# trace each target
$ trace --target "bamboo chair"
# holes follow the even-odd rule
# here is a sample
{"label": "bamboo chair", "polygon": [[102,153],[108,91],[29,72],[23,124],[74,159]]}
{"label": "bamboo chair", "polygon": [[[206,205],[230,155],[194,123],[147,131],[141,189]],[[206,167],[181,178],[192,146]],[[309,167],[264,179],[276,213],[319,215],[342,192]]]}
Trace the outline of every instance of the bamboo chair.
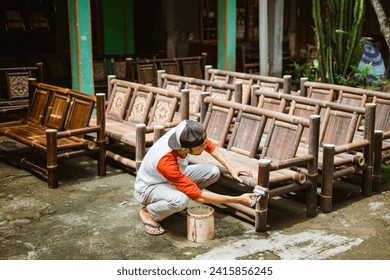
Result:
{"label": "bamboo chair", "polygon": [[[382,172],[382,168],[381,164],[386,162],[390,160],[390,123],[389,119],[390,113],[390,98],[385,98],[374,96],[372,102],[376,105],[375,126],[375,139],[374,156],[375,154],[374,163],[374,174],[373,191],[385,191],[389,190],[387,186],[382,185],[381,180]],[[361,132],[357,136],[358,140],[359,139],[365,136]]]}
{"label": "bamboo chair", "polygon": [[[362,188],[362,193],[366,196],[370,195],[372,191],[372,174],[370,174],[373,163],[373,152],[372,148],[373,142],[373,128],[368,127],[369,119],[365,125],[366,138],[358,141],[353,141],[359,117],[363,115],[370,119],[372,114],[372,107],[367,104],[366,109],[359,107],[345,107],[350,109],[350,111],[335,110],[328,107],[324,119],[321,123],[320,146],[318,168],[321,175],[321,188],[319,189],[321,209],[324,212],[330,212],[332,209],[333,185],[334,180],[353,174],[359,174],[363,171]],[[364,149],[364,153],[357,153]],[[306,145],[301,145],[300,148],[304,147]]]}
{"label": "bamboo chair", "polygon": [[[208,109],[207,113],[210,114],[209,108],[223,108],[226,115],[229,111],[231,116],[235,114],[232,110],[239,112],[235,121],[233,131],[228,146],[224,148],[224,140],[231,125],[229,120],[225,117],[215,118],[216,122],[208,122],[207,127],[219,126],[216,133],[219,145],[227,159],[237,166],[246,167],[252,170],[255,178],[249,178],[245,176],[240,176],[243,180],[243,184],[249,187],[258,188],[266,193],[256,205],[256,210],[237,204],[226,204],[226,205],[255,218],[255,231],[265,231],[267,224],[268,202],[270,197],[305,189],[308,191],[307,212],[308,217],[316,216],[316,191],[317,173],[316,154],[318,150],[319,117],[316,118],[316,125],[312,127],[312,138],[310,154],[299,157],[295,156],[303,128],[312,125],[307,120],[264,109],[215,98],[207,97],[203,100],[208,106],[201,106]],[[205,152],[199,156],[191,157],[190,163],[202,163],[206,162],[216,164],[221,170],[221,174],[237,183],[230,175],[216,160]],[[262,136],[262,131],[268,118],[275,119],[272,123],[272,128],[267,136],[267,143],[262,152],[262,159],[256,158],[258,145]],[[295,165],[300,166],[309,163],[309,176],[288,168]],[[282,145],[278,145],[279,141],[284,141]],[[286,150],[279,151],[282,146]]]}
{"label": "bamboo chair", "polygon": [[[135,151],[135,158],[127,157],[115,151],[115,147],[110,145],[107,148],[106,156],[126,166],[137,170],[147,149],[168,129],[178,124],[180,121],[188,118],[188,92],[185,90],[178,92],[126,81],[117,79],[110,77],[109,84],[112,84],[112,90],[107,107],[106,122],[106,136],[110,142],[118,142],[126,146]],[[174,117],[178,112],[179,99],[181,104],[179,119],[175,120]]]}
{"label": "bamboo chair", "polygon": [[[58,160],[96,153],[98,153],[98,173],[102,176],[106,173],[104,155],[105,153],[104,140],[104,120],[102,119],[104,115],[104,94],[99,94],[96,96],[92,96],[79,92],[59,87],[41,83],[30,83],[30,89],[36,89],[31,101],[27,119],[23,120],[18,124],[12,123],[4,124],[0,129],[0,134],[15,140],[29,147],[32,152],[37,151],[46,155],[46,167],[43,167],[34,156],[4,152],[9,158],[17,161],[23,166],[33,170],[47,177],[48,185],[49,188],[58,188]],[[98,118],[96,125],[92,126],[88,125],[93,110],[96,106]],[[88,133],[97,133],[97,137],[96,141],[90,141],[83,137]]]}
{"label": "bamboo chair", "polygon": [[[362,185],[362,191],[364,195],[369,195],[372,191],[372,177],[369,173],[369,169],[372,168],[372,142],[373,136],[372,129],[365,127],[367,136],[356,140],[356,128],[360,119],[368,114],[372,113],[369,105],[366,109],[328,101],[280,93],[273,97],[280,100],[285,99],[287,103],[290,103],[288,114],[308,118],[312,113],[321,115],[321,130],[319,142],[320,147],[318,168],[322,179],[321,188],[318,190],[321,197],[321,210],[325,212],[331,211],[333,180],[353,174],[358,174],[363,173]],[[298,154],[307,154],[306,146],[308,139],[307,131],[304,131]],[[272,93],[260,90],[255,90],[255,96],[262,95],[266,97],[273,94]],[[334,148],[336,152],[331,156],[329,152],[330,147]],[[365,150],[364,154],[359,151]]]}

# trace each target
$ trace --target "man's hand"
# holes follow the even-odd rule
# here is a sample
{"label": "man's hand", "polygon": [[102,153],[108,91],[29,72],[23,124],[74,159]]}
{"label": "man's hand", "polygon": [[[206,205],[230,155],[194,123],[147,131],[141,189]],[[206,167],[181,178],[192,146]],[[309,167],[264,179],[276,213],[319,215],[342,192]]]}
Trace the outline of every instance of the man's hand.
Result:
{"label": "man's hand", "polygon": [[232,164],[230,162],[224,155],[221,148],[217,147],[216,147],[214,151],[210,154],[217,160],[227,169],[234,179],[241,183],[242,183],[242,179],[238,177],[240,174],[245,175],[252,178],[252,174],[251,170],[247,169],[239,168],[236,167]]}
{"label": "man's hand", "polygon": [[251,170],[249,169],[237,168],[235,168],[231,170],[230,173],[234,179],[235,179],[240,183],[242,183],[242,179],[240,178],[239,177],[240,174],[250,177],[252,177],[253,176]]}
{"label": "man's hand", "polygon": [[251,206],[252,200],[258,197],[258,195],[253,193],[246,193],[242,194],[239,198],[240,200],[240,204],[241,203],[247,206]]}

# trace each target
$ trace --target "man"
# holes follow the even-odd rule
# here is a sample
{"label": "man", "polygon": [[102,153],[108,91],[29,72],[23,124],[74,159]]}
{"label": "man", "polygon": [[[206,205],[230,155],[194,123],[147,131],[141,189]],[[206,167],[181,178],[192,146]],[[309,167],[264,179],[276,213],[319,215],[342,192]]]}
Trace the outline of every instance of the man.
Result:
{"label": "man", "polygon": [[220,175],[218,167],[211,164],[200,164],[188,165],[190,155],[200,155],[204,150],[209,153],[223,165],[238,182],[243,181],[237,176],[241,174],[252,176],[251,171],[234,167],[224,156],[221,150],[207,138],[205,130],[201,123],[191,120],[186,120],[170,130],[151,147],[145,156],[137,173],[135,184],[134,196],[144,206],[139,213],[145,227],[145,231],[151,235],[162,235],[165,231],[158,222],[169,216],[186,208],[191,199],[200,203],[240,203],[250,205],[256,194],[248,193],[238,196],[219,195],[204,189],[217,181]]}

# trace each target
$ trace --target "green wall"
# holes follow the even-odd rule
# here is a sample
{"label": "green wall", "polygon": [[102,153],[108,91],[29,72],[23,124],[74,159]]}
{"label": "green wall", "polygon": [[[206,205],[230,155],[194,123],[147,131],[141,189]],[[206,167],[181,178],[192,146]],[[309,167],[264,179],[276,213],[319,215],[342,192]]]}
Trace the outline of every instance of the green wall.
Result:
{"label": "green wall", "polygon": [[126,54],[134,54],[134,32],[133,9],[133,0],[103,0],[103,4],[104,48],[105,55]]}

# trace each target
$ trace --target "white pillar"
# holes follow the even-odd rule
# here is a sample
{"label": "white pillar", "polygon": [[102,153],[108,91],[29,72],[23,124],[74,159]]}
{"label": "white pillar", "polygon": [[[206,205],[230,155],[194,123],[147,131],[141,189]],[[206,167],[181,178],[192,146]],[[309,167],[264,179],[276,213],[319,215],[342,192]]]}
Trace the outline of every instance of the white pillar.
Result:
{"label": "white pillar", "polygon": [[270,75],[280,77],[282,76],[283,66],[283,24],[284,4],[284,0],[275,0],[274,4],[273,21],[274,19],[273,30],[274,30],[273,35],[273,43],[271,65],[271,71]]}
{"label": "white pillar", "polygon": [[263,75],[269,75],[268,49],[268,0],[259,0],[259,6],[258,4],[259,10],[259,51],[260,55],[259,59],[260,67],[260,74]]}

